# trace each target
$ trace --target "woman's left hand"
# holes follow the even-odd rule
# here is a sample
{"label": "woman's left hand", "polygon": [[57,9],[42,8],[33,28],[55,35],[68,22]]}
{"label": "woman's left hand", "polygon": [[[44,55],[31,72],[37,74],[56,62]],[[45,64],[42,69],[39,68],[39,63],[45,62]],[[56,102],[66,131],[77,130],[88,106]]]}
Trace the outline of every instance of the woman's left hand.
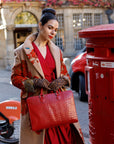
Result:
{"label": "woman's left hand", "polygon": [[65,78],[61,77],[54,80],[54,81],[50,83],[48,87],[52,90],[55,91],[56,91],[60,88],[61,88],[66,85],[68,84],[68,82]]}

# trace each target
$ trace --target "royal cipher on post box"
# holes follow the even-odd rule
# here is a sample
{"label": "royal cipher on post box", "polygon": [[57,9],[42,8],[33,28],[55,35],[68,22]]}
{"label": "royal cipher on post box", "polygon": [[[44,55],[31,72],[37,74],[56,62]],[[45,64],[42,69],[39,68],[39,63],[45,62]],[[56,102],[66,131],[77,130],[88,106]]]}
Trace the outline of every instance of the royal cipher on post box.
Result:
{"label": "royal cipher on post box", "polygon": [[114,144],[114,24],[107,24],[103,25],[100,25],[92,27],[79,31],[79,36],[86,39],[87,57],[87,65],[85,68],[86,74],[86,91],[88,95],[89,116],[89,123],[90,143],[93,144]]}

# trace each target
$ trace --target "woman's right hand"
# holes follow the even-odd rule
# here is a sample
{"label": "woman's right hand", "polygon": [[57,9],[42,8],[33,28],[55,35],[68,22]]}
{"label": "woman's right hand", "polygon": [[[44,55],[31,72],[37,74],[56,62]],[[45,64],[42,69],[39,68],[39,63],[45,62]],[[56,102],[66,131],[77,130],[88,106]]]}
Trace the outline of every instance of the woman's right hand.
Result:
{"label": "woman's right hand", "polygon": [[50,90],[50,88],[48,87],[50,83],[48,80],[44,79],[40,79],[34,78],[36,79],[28,79],[23,82],[24,86],[26,92],[33,92],[34,93],[37,88],[44,88]]}
{"label": "woman's right hand", "polygon": [[33,84],[33,80],[31,79],[27,79],[23,81],[23,84],[26,92],[30,92],[34,93],[35,91]]}

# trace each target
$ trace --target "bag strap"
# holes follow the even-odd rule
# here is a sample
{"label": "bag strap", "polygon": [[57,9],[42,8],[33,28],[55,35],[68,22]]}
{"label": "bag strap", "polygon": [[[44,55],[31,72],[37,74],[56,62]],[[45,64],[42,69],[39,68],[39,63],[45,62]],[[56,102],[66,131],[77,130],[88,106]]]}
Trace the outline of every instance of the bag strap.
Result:
{"label": "bag strap", "polygon": [[40,95],[43,96],[43,88],[41,88],[41,92]]}

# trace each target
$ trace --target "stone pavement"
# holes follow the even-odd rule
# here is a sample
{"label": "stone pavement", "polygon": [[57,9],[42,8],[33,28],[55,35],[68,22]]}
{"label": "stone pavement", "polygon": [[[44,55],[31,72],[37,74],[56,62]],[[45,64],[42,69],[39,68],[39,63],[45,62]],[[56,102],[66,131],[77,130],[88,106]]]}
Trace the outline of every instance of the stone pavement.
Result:
{"label": "stone pavement", "polygon": [[[17,88],[11,85],[10,79],[11,73],[11,71],[8,71],[0,68],[0,102],[6,100],[11,100],[11,99],[20,101],[20,90]],[[84,136],[85,144],[90,144],[89,141],[89,133],[88,122],[89,124],[88,115],[88,104],[87,102],[83,102],[79,101],[79,99],[78,94],[73,91],[76,105],[76,109],[77,111],[78,117],[82,131]],[[19,136],[19,122],[17,122],[18,124],[16,124],[16,127],[15,134],[17,138]],[[3,144],[1,141],[0,144]]]}

